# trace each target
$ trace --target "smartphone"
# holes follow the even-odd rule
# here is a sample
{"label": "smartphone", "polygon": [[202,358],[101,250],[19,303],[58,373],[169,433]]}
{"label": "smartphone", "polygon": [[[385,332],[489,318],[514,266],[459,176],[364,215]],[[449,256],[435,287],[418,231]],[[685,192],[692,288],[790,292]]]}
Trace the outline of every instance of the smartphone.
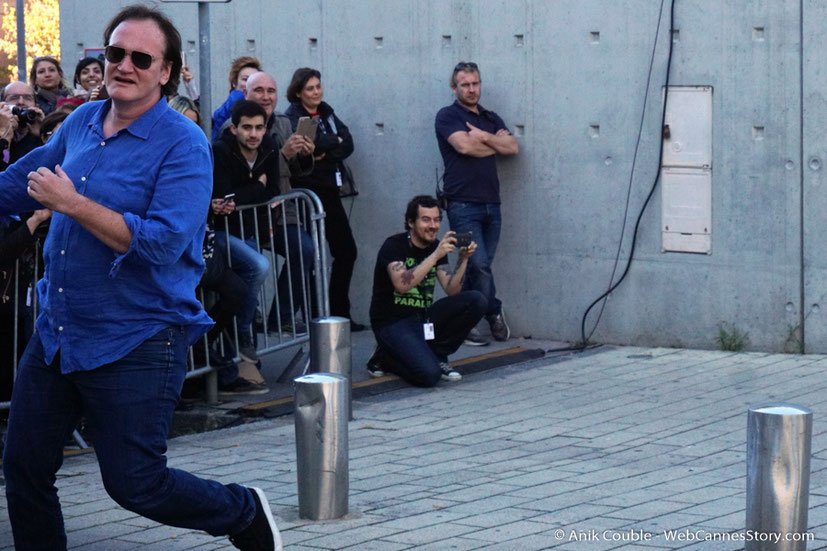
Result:
{"label": "smartphone", "polygon": [[314,142],[318,125],[318,118],[302,117],[298,121],[296,132],[297,134],[305,136]]}
{"label": "smartphone", "polygon": [[468,232],[463,234],[455,234],[456,242],[456,247],[459,248],[464,247],[468,247],[472,241],[472,237],[473,233],[472,232]]}
{"label": "smartphone", "polygon": [[223,199],[224,204],[225,203],[231,200],[235,197],[235,193],[230,193],[226,195],[225,195]]}

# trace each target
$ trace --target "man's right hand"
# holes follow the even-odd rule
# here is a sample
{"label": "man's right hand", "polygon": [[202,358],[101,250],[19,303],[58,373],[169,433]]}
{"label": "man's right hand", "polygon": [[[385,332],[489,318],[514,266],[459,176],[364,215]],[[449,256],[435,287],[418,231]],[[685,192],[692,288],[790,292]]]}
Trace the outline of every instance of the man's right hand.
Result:
{"label": "man's right hand", "polygon": [[52,211],[49,209],[40,209],[33,212],[31,217],[28,218],[26,222],[28,228],[31,234],[33,234],[40,224],[51,217]]}
{"label": "man's right hand", "polygon": [[447,254],[456,250],[456,239],[454,231],[448,231],[443,237],[438,246],[435,252],[437,261],[438,260],[446,256]]}
{"label": "man's right hand", "polygon": [[10,106],[4,104],[0,106],[0,138],[6,139],[7,141],[11,142],[13,137],[13,133],[17,130],[18,124],[17,118],[12,114]]}

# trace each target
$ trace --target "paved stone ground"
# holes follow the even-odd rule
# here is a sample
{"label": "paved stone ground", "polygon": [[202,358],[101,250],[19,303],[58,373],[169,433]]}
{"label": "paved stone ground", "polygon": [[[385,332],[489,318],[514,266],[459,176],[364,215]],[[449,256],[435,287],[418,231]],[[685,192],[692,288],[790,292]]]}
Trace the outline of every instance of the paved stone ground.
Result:
{"label": "paved stone ground", "polygon": [[[428,390],[408,389],[355,402],[350,432],[350,516],[337,522],[307,522],[297,518],[296,475],[293,418],[285,417],[170,441],[170,464],[225,481],[238,481],[263,487],[279,518],[287,549],[422,550],[569,550],[640,549],[739,550],[745,545],[739,541],[681,541],[665,537],[664,530],[681,530],[680,535],[718,536],[727,533],[743,534],[745,511],[745,434],[747,408],[761,402],[784,399],[815,410],[809,518],[814,540],[807,549],[827,549],[827,439],[823,422],[827,392],[827,357],[608,347],[584,354],[532,362],[468,376],[461,382]],[[57,480],[72,548],[100,550],[141,549],[231,549],[227,541],[194,532],[161,526],[118,508],[102,490],[94,455],[67,458]],[[11,536],[4,501],[0,500],[0,548],[11,549]]]}

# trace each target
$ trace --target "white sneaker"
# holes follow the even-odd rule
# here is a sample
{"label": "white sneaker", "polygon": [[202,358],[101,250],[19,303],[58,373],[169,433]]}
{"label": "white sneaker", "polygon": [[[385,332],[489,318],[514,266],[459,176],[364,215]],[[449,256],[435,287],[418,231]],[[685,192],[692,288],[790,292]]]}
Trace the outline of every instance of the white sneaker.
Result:
{"label": "white sneaker", "polygon": [[462,375],[458,372],[452,368],[448,362],[440,362],[440,367],[442,371],[441,379],[444,381],[455,382],[462,380]]}

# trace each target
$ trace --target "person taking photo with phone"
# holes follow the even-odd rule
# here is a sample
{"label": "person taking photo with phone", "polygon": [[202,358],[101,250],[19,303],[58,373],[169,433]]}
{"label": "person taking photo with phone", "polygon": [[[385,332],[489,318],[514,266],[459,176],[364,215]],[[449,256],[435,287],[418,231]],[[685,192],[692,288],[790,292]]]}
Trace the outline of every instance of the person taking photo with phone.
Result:
{"label": "person taking photo with phone", "polygon": [[[459,249],[455,232],[449,231],[438,241],[442,215],[436,199],[425,194],[413,198],[408,204],[405,215],[405,232],[388,237],[380,249],[375,263],[373,291],[370,309],[371,325],[378,344],[366,367],[372,377],[382,377],[386,372],[394,373],[414,385],[427,387],[436,385],[440,380],[454,382],[461,380],[461,374],[449,365],[448,356],[457,350],[469,332],[481,319],[488,304],[483,294],[474,290],[462,290],[468,264],[477,249],[477,244],[471,240]],[[448,296],[434,302],[433,294],[437,280]],[[446,255],[458,250],[458,259],[454,269],[450,268]]]}

